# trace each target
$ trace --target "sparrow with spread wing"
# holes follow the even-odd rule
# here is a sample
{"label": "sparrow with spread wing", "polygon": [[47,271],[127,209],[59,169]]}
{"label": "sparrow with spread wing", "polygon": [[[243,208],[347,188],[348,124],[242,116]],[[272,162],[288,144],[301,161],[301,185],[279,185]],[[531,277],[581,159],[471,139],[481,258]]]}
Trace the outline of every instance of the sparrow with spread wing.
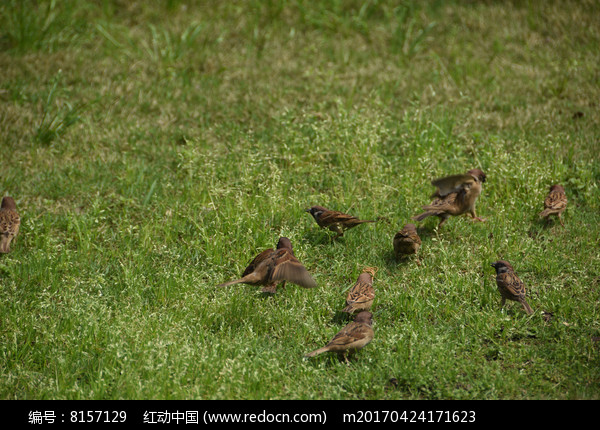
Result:
{"label": "sparrow with spread wing", "polygon": [[503,307],[507,299],[521,303],[527,313],[532,315],[533,311],[525,299],[526,289],[524,284],[518,277],[510,263],[502,259],[491,264],[496,269],[496,281],[498,289],[502,297],[502,305]]}
{"label": "sparrow with spread wing", "polygon": [[348,354],[353,354],[371,342],[374,336],[374,332],[372,326],[373,322],[371,312],[363,311],[356,315],[355,319],[338,332],[327,345],[311,352],[305,355],[305,357],[312,357],[327,352],[334,352],[345,359],[348,363]]}
{"label": "sparrow with spread wing", "polygon": [[350,290],[348,291],[346,299],[346,307],[341,311],[351,314],[361,311],[368,311],[371,307],[375,296],[375,292],[373,288],[373,278],[376,272],[376,269],[372,267],[365,267],[356,282]]}
{"label": "sparrow with spread wing", "polygon": [[568,202],[564,188],[560,184],[552,185],[546,198],[544,202],[544,210],[538,214],[542,218],[546,218],[547,223],[551,215],[557,216],[562,226],[565,227],[561,217],[567,206],[567,202]]}
{"label": "sparrow with spread wing", "polygon": [[0,253],[6,253],[10,252],[10,243],[18,235],[20,224],[20,217],[16,210],[16,203],[12,197],[6,196],[2,200],[0,208]]}
{"label": "sparrow with spread wing", "polygon": [[321,228],[326,228],[338,234],[333,238],[335,239],[343,235],[346,230],[356,227],[358,225],[365,223],[372,223],[377,221],[371,220],[361,220],[357,217],[340,212],[339,211],[329,210],[321,206],[314,206],[304,210],[309,213],[310,213]]}
{"label": "sparrow with spread wing", "polygon": [[281,237],[278,242],[276,250],[268,249],[262,252],[255,257],[244,271],[241,278],[217,285],[222,287],[240,283],[263,286],[261,291],[267,293],[276,293],[277,285],[281,282],[283,287],[286,281],[293,283],[306,288],[312,288],[316,287],[316,283],[310,274],[307,270],[294,255],[290,239],[285,237]]}
{"label": "sparrow with spread wing", "polygon": [[[401,258],[408,255],[417,254],[420,248],[422,242],[417,232],[415,224],[409,223],[396,233],[393,239],[393,245],[396,258]],[[420,262],[417,255],[417,262],[420,266]]]}
{"label": "sparrow with spread wing", "polygon": [[476,215],[475,206],[477,199],[481,193],[482,189],[482,185],[486,180],[486,175],[481,169],[472,169],[465,174],[453,175],[431,181],[437,189],[433,195],[434,199],[431,204],[422,208],[426,211],[412,218],[416,220],[421,221],[430,216],[437,216],[441,219],[438,227],[442,226],[450,216],[457,216],[466,213],[471,216],[474,221],[485,221],[485,219],[481,218]]}

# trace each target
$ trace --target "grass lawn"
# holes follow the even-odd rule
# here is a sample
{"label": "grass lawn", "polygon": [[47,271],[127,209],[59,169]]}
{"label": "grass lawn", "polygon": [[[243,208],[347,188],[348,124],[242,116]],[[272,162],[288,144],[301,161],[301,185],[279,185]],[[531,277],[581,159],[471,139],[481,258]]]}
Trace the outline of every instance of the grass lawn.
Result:
{"label": "grass lawn", "polygon": [[[21,218],[20,232],[8,254],[0,254],[0,399],[600,399],[600,5],[595,1],[500,2],[336,0],[240,1],[4,1],[0,4],[0,194],[14,196]],[[392,236],[430,201],[432,179],[480,167],[488,176],[476,212],[488,222],[475,224],[466,217],[452,218],[439,230],[437,217],[419,223],[421,264],[393,259]],[[347,364],[328,353],[306,360],[304,354],[325,344],[347,321],[340,316],[346,293],[365,266],[375,266],[374,339]],[[280,235],[290,237],[296,255],[318,281],[317,289],[303,289],[291,284],[268,298],[248,284],[216,289],[215,285],[238,277],[256,253],[275,246]],[[513,301],[501,308],[492,261],[508,259],[527,287],[532,316]],[[303,209],[316,204],[379,222],[356,227],[334,242]],[[563,229],[556,220],[547,225],[538,217],[550,185],[564,184],[569,201]]]}

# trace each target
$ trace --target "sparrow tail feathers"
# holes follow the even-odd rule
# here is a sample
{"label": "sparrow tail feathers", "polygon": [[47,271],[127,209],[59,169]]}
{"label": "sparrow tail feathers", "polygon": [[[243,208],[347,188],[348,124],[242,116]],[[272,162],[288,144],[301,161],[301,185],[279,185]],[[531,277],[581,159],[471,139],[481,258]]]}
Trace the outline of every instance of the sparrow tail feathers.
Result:
{"label": "sparrow tail feathers", "polygon": [[521,303],[528,314],[533,314],[533,310],[532,309],[529,305],[524,299]]}
{"label": "sparrow tail feathers", "polygon": [[323,347],[309,353],[304,356],[307,357],[313,357],[320,354],[327,352],[329,350],[328,347]]}
{"label": "sparrow tail feathers", "polygon": [[224,287],[235,284],[243,283],[247,283],[255,281],[257,281],[257,276],[253,274],[255,273],[252,273],[239,279],[234,280],[230,281],[217,285],[219,287]]}

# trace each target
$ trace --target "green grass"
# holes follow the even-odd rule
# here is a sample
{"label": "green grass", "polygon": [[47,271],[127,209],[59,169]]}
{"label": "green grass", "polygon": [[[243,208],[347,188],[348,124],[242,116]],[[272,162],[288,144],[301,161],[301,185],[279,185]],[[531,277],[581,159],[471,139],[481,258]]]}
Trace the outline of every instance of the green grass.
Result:
{"label": "green grass", "polygon": [[[596,2],[448,2],[336,1],[126,2],[121,1],[3,2],[0,8],[0,140],[3,155],[0,194],[14,196],[23,222],[11,254],[0,255],[0,399],[596,399],[600,397],[599,337],[600,101],[600,9]],[[438,232],[435,219],[421,223],[422,265],[393,261],[392,236],[430,200],[432,178],[480,167],[489,175],[477,207],[486,224],[454,217]],[[348,366],[329,354],[307,361],[302,355],[324,344],[345,323],[337,315],[362,266],[376,266],[375,338]],[[296,254],[318,281],[318,288],[308,291],[291,285],[268,299],[249,285],[218,289],[214,285],[238,276],[249,260],[283,235],[291,238]],[[491,261],[509,259],[526,285],[534,314],[529,316],[514,302],[501,309]],[[335,242],[302,210],[314,203],[382,222],[357,227]],[[547,227],[537,217],[550,184],[563,183],[570,199],[563,230],[556,222]]]}

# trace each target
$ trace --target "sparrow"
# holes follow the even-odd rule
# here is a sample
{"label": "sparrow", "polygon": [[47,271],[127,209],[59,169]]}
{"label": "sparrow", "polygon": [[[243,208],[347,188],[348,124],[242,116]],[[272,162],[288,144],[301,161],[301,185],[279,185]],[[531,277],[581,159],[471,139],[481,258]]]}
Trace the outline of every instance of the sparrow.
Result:
{"label": "sparrow", "polygon": [[560,184],[556,184],[551,186],[548,194],[544,202],[544,210],[539,213],[540,218],[545,218],[548,223],[550,215],[556,215],[558,218],[562,226],[564,227],[564,224],[561,218],[561,214],[565,211],[567,204],[567,199],[564,188]]}
{"label": "sparrow", "polygon": [[348,354],[354,353],[362,348],[372,341],[374,334],[372,327],[372,313],[367,311],[362,311],[356,315],[355,319],[338,332],[327,345],[311,352],[305,355],[305,357],[313,357],[322,353],[329,352],[335,352],[348,363]]}
{"label": "sparrow", "polygon": [[338,234],[333,238],[335,239],[343,235],[345,231],[364,223],[372,223],[377,221],[369,220],[361,220],[358,218],[341,212],[327,209],[321,206],[314,206],[304,210],[309,213],[310,213],[321,228],[326,228]]}
{"label": "sparrow", "polygon": [[496,282],[500,293],[502,297],[502,305],[503,307],[507,299],[521,303],[528,314],[532,314],[533,310],[525,300],[526,290],[525,286],[517,275],[509,262],[502,260],[498,260],[490,265],[495,268],[497,276],[496,277]]}
{"label": "sparrow", "polygon": [[346,299],[346,307],[341,311],[352,314],[358,311],[367,311],[371,309],[375,294],[372,284],[376,269],[371,267],[366,267],[358,277],[357,281],[349,291],[348,291]]}
{"label": "sparrow", "polygon": [[20,224],[20,217],[16,210],[16,205],[14,199],[6,195],[2,200],[0,208],[0,253],[6,253],[10,252],[10,243],[18,235]]}
{"label": "sparrow", "polygon": [[[416,230],[416,226],[412,223],[408,223],[401,230],[396,233],[393,239],[393,245],[396,258],[400,258],[408,255],[417,254],[420,248],[422,242]],[[420,262],[417,256],[417,262],[420,266]]]}
{"label": "sparrow", "polygon": [[220,284],[217,286],[222,287],[240,283],[263,286],[261,291],[267,293],[275,293],[279,282],[284,286],[286,281],[299,285],[306,288],[312,288],[316,287],[316,283],[308,271],[294,255],[291,242],[287,237],[280,237],[276,249],[268,249],[263,251],[252,260],[242,274],[241,278]]}
{"label": "sparrow", "polygon": [[486,180],[486,176],[484,172],[479,169],[473,169],[464,174],[453,175],[434,180],[431,182],[437,189],[433,195],[434,199],[430,205],[423,206],[424,212],[412,218],[420,222],[427,217],[432,216],[437,216],[441,219],[438,227],[442,226],[450,216],[457,216],[466,213],[471,216],[474,221],[485,221],[485,219],[481,218],[476,215],[475,206],[476,201],[482,190],[482,185]]}

